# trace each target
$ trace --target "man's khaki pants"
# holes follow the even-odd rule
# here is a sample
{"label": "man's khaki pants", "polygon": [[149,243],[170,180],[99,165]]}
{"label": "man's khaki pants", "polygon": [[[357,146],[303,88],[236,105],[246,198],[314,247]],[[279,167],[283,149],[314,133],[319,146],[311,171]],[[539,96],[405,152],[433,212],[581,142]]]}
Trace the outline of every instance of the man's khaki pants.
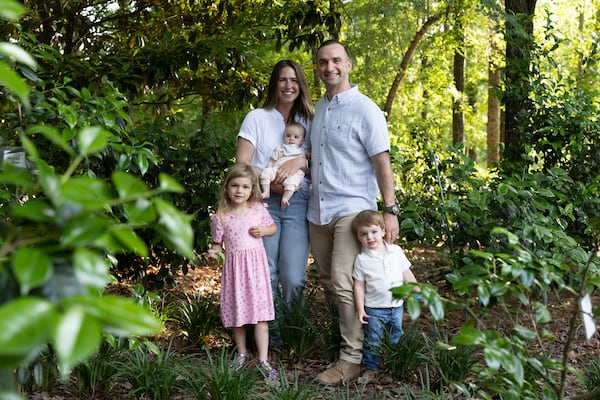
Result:
{"label": "man's khaki pants", "polygon": [[328,301],[337,307],[339,314],[339,326],[342,340],[339,359],[356,364],[361,364],[363,340],[363,328],[358,320],[353,297],[353,283],[352,274],[355,258],[359,251],[359,244],[351,228],[351,224],[356,214],[352,214],[336,218],[326,225],[316,225],[309,222],[309,231],[311,250],[316,263],[320,282],[324,288]]}

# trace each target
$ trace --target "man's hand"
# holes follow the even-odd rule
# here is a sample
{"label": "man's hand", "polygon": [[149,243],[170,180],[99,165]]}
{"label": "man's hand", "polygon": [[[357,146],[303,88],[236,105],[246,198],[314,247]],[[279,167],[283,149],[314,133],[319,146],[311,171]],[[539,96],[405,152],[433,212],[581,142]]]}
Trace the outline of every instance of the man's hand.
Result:
{"label": "man's hand", "polygon": [[399,222],[397,216],[389,213],[385,213],[383,214],[385,226],[385,239],[387,243],[392,244],[399,238]]}

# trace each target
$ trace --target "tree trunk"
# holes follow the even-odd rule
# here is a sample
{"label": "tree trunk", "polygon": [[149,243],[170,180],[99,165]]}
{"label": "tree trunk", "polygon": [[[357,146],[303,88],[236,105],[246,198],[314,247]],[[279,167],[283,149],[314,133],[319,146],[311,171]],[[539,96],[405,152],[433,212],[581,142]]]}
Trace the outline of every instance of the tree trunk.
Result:
{"label": "tree trunk", "polygon": [[441,14],[435,15],[426,20],[423,25],[415,35],[404,55],[400,65],[400,69],[396,76],[388,93],[384,110],[387,119],[389,119],[394,99],[395,99],[400,83],[404,76],[409,63],[418,45],[432,25],[441,19],[442,15]]}
{"label": "tree trunk", "polygon": [[460,39],[458,47],[455,51],[454,56],[453,75],[455,88],[457,92],[453,100],[452,111],[452,143],[455,146],[461,143],[465,145],[464,138],[464,98],[465,66],[464,45],[464,30],[461,26],[456,28],[461,30],[458,34]]}
{"label": "tree trunk", "polygon": [[505,144],[504,157],[507,161],[520,162],[525,151],[525,134],[519,122],[528,118],[531,107],[528,97],[529,89],[528,77],[530,76],[530,53],[534,44],[533,31],[533,22],[536,0],[505,0],[505,10],[507,14],[506,25],[506,64],[505,79],[506,93],[504,102],[505,108]]}
{"label": "tree trunk", "polygon": [[500,89],[500,70],[494,62],[497,56],[497,46],[492,38],[491,43],[491,53],[488,68],[488,99],[487,122],[487,167],[490,168],[500,161],[500,110],[500,104],[498,96],[498,92]]}

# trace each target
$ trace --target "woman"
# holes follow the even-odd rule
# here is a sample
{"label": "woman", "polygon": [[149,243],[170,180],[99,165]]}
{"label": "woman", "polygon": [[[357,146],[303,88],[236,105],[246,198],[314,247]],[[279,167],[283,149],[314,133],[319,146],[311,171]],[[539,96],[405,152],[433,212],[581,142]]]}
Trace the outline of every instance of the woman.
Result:
{"label": "woman", "polygon": [[[273,68],[269,83],[267,96],[263,107],[252,111],[245,117],[237,137],[236,157],[237,163],[248,163],[253,165],[259,174],[267,165],[274,150],[283,143],[283,133],[286,125],[295,122],[302,124],[306,129],[306,137],[305,144],[309,142],[310,125],[313,115],[311,98],[304,72],[299,64],[290,60],[281,60]],[[306,163],[301,159],[295,159],[287,162],[280,167],[271,186],[271,196],[264,201],[268,204],[268,210],[277,226],[277,234],[263,238],[269,263],[272,291],[276,305],[280,298],[289,306],[301,298],[306,281],[306,271],[309,249],[308,229],[306,217],[310,182],[306,179],[294,194],[288,206],[282,206],[283,181],[301,169],[308,175]],[[281,344],[281,340],[276,329],[272,334],[272,345]]]}

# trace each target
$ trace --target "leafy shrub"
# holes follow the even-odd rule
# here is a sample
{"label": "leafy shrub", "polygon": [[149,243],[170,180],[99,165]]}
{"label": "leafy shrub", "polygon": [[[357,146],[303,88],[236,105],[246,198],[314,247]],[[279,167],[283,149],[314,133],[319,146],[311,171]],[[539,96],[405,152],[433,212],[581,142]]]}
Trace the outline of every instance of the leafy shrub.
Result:
{"label": "leafy shrub", "polygon": [[[56,358],[57,368],[63,378],[80,362],[90,359],[102,341],[102,334],[110,331],[122,336],[155,334],[162,326],[148,310],[118,296],[100,295],[111,279],[110,269],[119,254],[131,252],[143,257],[149,254],[148,247],[135,232],[148,227],[169,247],[185,257],[193,258],[193,234],[188,217],[160,196],[183,189],[173,179],[160,174],[158,189],[151,189],[134,174],[141,173],[153,157],[142,144],[136,146],[119,135],[131,121],[124,109],[128,103],[107,81],[98,94],[84,88],[68,87],[68,77],[56,82],[57,90],[47,89],[43,80],[34,79],[41,87],[30,91],[36,108],[23,107],[22,114],[7,112],[2,120],[4,131],[15,133],[1,142],[23,148],[27,163],[19,166],[4,162],[0,167],[0,246],[2,250],[0,266],[0,365],[0,378],[4,383],[15,368],[25,367],[50,345]],[[42,60],[53,55],[41,51],[37,56]],[[20,105],[14,104],[13,111],[18,110]],[[37,77],[31,68],[31,78]]]}

